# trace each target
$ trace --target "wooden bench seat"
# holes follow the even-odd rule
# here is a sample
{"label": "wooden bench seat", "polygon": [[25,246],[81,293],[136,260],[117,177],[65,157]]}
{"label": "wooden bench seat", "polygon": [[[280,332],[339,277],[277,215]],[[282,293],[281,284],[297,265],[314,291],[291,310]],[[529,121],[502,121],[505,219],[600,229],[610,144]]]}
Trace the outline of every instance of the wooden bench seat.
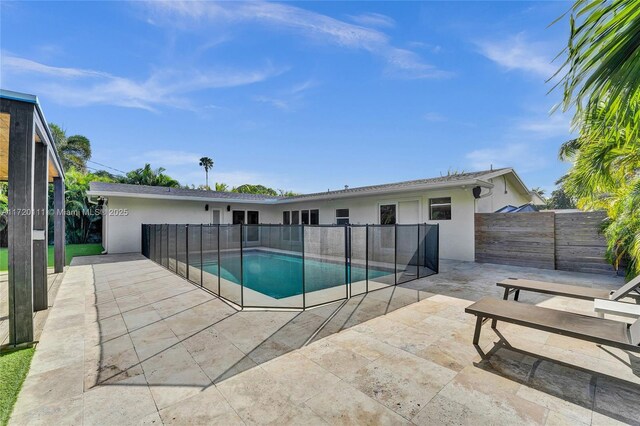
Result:
{"label": "wooden bench seat", "polygon": [[515,291],[514,300],[518,300],[520,291],[530,291],[538,293],[549,294],[586,300],[605,299],[609,299],[612,292],[611,290],[572,285],[554,283],[514,278],[509,278],[497,283],[498,287],[505,287],[504,300],[508,299],[508,295]]}
{"label": "wooden bench seat", "polygon": [[485,318],[494,320],[492,325],[494,329],[497,320],[551,333],[563,335],[599,344],[640,352],[640,320],[636,320],[632,325],[617,321],[599,318],[530,305],[518,303],[514,301],[502,300],[486,297],[466,308],[465,312],[477,316],[476,327],[473,342],[476,346],[479,340],[482,323]]}

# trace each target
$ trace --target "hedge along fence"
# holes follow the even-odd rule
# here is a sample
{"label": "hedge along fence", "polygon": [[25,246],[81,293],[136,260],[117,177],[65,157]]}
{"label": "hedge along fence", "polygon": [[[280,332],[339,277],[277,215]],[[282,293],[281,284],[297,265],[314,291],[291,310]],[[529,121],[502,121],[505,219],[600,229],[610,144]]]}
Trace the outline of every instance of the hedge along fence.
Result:
{"label": "hedge along fence", "polygon": [[614,272],[614,267],[605,259],[606,241],[600,231],[602,222],[607,218],[604,212],[543,212],[526,213],[476,213],[475,218],[475,258],[477,262],[502,264],[582,272],[610,274]]}

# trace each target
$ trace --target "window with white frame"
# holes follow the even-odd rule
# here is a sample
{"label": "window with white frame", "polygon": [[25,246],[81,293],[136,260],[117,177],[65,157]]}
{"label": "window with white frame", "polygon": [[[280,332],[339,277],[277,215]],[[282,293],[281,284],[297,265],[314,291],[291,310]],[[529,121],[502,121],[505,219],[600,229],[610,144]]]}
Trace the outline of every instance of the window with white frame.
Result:
{"label": "window with white frame", "polygon": [[349,223],[349,209],[336,209],[336,224],[341,225],[348,225]]}
{"label": "window with white frame", "polygon": [[391,225],[396,224],[396,204],[383,204],[379,206],[380,222],[381,225]]}
{"label": "window with white frame", "polygon": [[304,225],[318,225],[319,223],[319,210],[317,209],[311,209],[307,210],[301,210],[300,213],[301,219],[301,223]]}
{"label": "window with white frame", "polygon": [[451,212],[451,197],[442,197],[440,198],[435,198],[429,199],[429,206],[430,220],[451,220],[452,215]]}
{"label": "window with white frame", "polygon": [[282,223],[285,225],[299,224],[308,225],[319,225],[319,209],[304,209],[306,210],[301,210],[283,211],[283,219]]}

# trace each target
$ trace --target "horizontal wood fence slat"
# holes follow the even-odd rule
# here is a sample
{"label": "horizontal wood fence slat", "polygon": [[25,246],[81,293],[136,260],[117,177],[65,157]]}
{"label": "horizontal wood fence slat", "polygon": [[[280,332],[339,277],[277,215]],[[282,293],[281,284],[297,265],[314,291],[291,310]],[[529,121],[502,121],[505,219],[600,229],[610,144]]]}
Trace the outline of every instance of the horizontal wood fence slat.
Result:
{"label": "horizontal wood fence slat", "polygon": [[475,257],[477,262],[501,264],[594,273],[614,273],[614,268],[605,260],[606,240],[600,231],[606,216],[605,212],[586,212],[558,213],[545,211],[528,213],[476,213],[475,218]]}

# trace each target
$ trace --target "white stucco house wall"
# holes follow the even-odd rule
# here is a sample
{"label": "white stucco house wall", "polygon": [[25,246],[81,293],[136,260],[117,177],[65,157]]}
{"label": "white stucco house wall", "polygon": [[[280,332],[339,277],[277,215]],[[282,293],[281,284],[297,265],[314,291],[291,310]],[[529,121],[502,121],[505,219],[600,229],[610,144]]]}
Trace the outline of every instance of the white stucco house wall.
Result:
{"label": "white stucco house wall", "polygon": [[544,204],[542,199],[530,191],[512,168],[494,170],[456,174],[431,178],[287,197],[283,197],[109,183],[92,182],[88,194],[91,200],[103,203],[103,246],[108,253],[141,252],[141,224],[178,223],[198,224],[202,223],[293,224],[368,224],[397,223],[401,224],[436,223],[440,224],[440,258],[474,261],[474,213],[493,212],[507,205]]}

